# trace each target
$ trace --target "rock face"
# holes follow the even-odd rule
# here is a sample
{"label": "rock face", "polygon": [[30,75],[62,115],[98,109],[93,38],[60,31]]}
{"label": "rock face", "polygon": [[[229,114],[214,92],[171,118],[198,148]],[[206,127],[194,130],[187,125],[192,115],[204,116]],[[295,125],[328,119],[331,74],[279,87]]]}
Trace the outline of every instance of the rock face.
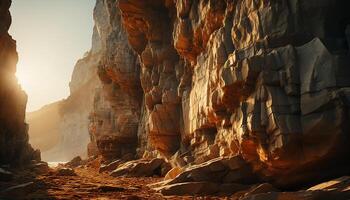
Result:
{"label": "rock face", "polygon": [[18,58],[16,50],[16,43],[8,33],[11,22],[11,17],[9,12],[9,8],[11,4],[11,0],[1,0],[0,3],[0,149],[0,165],[5,164],[21,165],[33,160],[40,160],[40,151],[34,151],[28,141],[28,125],[24,123],[27,98],[25,93],[18,84],[15,75]]}
{"label": "rock face", "polygon": [[350,15],[346,8],[349,3],[344,0],[325,0],[321,3],[307,0],[274,1],[250,0],[241,1],[187,0],[172,1],[168,0],[98,0],[95,11],[96,25],[104,51],[98,73],[104,85],[95,99],[94,110],[91,116],[90,131],[93,143],[89,146],[97,148],[105,158],[118,157],[126,153],[134,153],[138,156],[160,155],[170,160],[173,166],[184,166],[201,163],[222,156],[240,155],[261,178],[282,187],[301,185],[346,173],[349,163],[345,158],[349,151],[349,122],[350,84],[349,73]]}
{"label": "rock face", "polygon": [[101,89],[96,92],[94,102],[93,110],[90,116],[90,126],[89,128],[92,141],[89,147],[89,151],[92,154],[96,153],[96,149],[106,159],[120,158],[126,154],[130,154],[135,155],[138,142],[138,127],[142,118],[143,113],[141,108],[143,95],[140,84],[139,73],[140,68],[135,54],[127,42],[127,36],[122,26],[120,12],[116,6],[115,1],[109,0],[97,0],[96,6],[94,12],[94,17],[96,25],[95,28],[101,39],[102,49],[103,55],[98,68],[98,74],[103,85]]}

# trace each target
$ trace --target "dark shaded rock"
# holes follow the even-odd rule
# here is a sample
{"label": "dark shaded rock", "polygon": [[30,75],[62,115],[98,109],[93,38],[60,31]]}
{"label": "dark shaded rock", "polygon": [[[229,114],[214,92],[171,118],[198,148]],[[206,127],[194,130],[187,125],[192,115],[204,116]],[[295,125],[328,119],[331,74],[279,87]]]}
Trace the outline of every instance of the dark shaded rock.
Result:
{"label": "dark shaded rock", "polygon": [[2,0],[0,3],[0,100],[0,145],[1,149],[0,154],[0,164],[22,165],[30,163],[31,160],[39,160],[38,151],[34,151],[30,144],[28,142],[28,126],[25,122],[25,113],[27,100],[27,96],[18,83],[15,76],[18,57],[16,49],[16,43],[8,33],[11,22],[11,16],[9,10],[11,4],[11,0]]}
{"label": "dark shaded rock", "polygon": [[1,191],[0,190],[0,195],[6,194],[7,195],[11,195],[18,197],[23,197],[34,189],[34,182],[30,182],[22,184],[21,184],[10,187],[5,189]]}

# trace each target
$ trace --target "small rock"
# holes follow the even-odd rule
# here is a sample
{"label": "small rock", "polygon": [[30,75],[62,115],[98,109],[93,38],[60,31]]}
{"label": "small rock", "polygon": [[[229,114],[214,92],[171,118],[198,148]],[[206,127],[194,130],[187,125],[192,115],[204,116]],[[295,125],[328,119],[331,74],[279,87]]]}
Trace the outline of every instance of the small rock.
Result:
{"label": "small rock", "polygon": [[1,168],[0,169],[0,181],[10,181],[12,180],[14,175],[12,175],[14,174]]}
{"label": "small rock", "polygon": [[60,176],[77,176],[77,175],[74,171],[73,169],[69,168],[60,168],[59,170],[58,168],[57,175]]}
{"label": "small rock", "polygon": [[117,167],[123,163],[123,161],[121,160],[116,160],[106,165],[102,164],[100,167],[99,171],[100,173],[108,171],[112,171],[116,169],[117,168],[119,168]]}
{"label": "small rock", "polygon": [[81,165],[83,160],[82,160],[80,156],[76,156],[78,157],[74,157],[72,160],[65,164],[65,166],[72,168],[73,168],[77,167]]}
{"label": "small rock", "polygon": [[49,169],[48,163],[42,162],[40,162],[38,163],[33,166],[33,170],[37,173],[40,174],[44,174],[48,173],[50,168]]}
{"label": "small rock", "polygon": [[179,167],[175,167],[173,168],[166,174],[164,179],[166,180],[173,179],[177,176],[184,171],[184,169]]}

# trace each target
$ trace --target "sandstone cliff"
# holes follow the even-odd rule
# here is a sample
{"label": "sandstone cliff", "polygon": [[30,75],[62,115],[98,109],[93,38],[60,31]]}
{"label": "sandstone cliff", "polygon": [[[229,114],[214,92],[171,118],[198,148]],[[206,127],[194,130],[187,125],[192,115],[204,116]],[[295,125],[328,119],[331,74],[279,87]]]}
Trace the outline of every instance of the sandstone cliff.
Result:
{"label": "sandstone cliff", "polygon": [[[97,31],[100,35],[102,43],[102,52],[103,56],[99,64],[98,73],[103,85],[101,89],[96,94],[94,102],[94,109],[90,116],[91,123],[89,128],[92,141],[90,145],[90,152],[100,153],[107,159],[122,157],[124,155],[135,155],[138,142],[138,126],[140,125],[141,117],[142,92],[139,77],[140,69],[136,55],[128,44],[126,34],[121,24],[120,10],[116,7],[114,1],[97,0],[96,7],[94,13]],[[95,146],[95,151],[91,150]]]}
{"label": "sandstone cliff", "polygon": [[28,114],[26,120],[29,125],[29,134],[33,145],[42,150],[42,158],[46,161],[68,161],[76,156],[87,157],[87,152],[86,147],[90,140],[88,129],[89,121],[89,115],[92,109],[95,90],[100,84],[97,74],[97,66],[100,59],[99,48],[96,43],[100,42],[99,41],[94,32],[93,41],[93,46],[92,50],[86,53],[83,58],[78,61],[74,68],[70,85],[70,96],[64,100],[47,105],[37,111]]}
{"label": "sandstone cliff", "polygon": [[[69,86],[70,88],[70,96],[63,100],[52,104],[47,105],[38,111],[28,114],[27,121],[30,126],[29,129],[29,133],[32,143],[38,148],[42,149],[42,156],[44,161],[68,161],[76,156],[87,157],[87,152],[86,147],[90,140],[88,128],[89,126],[89,115],[93,107],[93,104],[95,92],[100,86],[100,82],[97,75],[97,67],[101,57],[102,43],[96,27],[93,32],[92,41],[92,46],[91,50],[87,52],[82,59],[78,60],[74,68]],[[44,121],[48,122],[46,124],[40,123]]]}
{"label": "sandstone cliff", "polygon": [[18,58],[16,50],[16,43],[8,33],[11,22],[11,17],[9,12],[9,8],[11,4],[11,0],[1,0],[0,3],[0,148],[1,146],[0,155],[0,165],[7,164],[21,165],[32,160],[40,160],[40,151],[34,151],[28,142],[28,125],[24,123],[27,96],[18,84],[15,75]]}
{"label": "sandstone cliff", "polygon": [[282,186],[291,186],[347,173],[349,163],[345,158],[350,150],[347,144],[349,140],[349,72],[350,14],[346,9],[349,3],[344,0],[311,1],[307,0],[270,1],[250,0],[239,1],[231,0],[144,0],[97,0],[97,8],[104,6],[104,24],[97,27],[106,46],[98,72],[104,86],[95,101],[90,128],[93,142],[105,158],[120,157],[130,152],[140,157],[150,155],[154,149],[174,165],[181,167],[201,163],[218,157],[238,155],[252,167],[252,171],[262,179],[270,181]]}

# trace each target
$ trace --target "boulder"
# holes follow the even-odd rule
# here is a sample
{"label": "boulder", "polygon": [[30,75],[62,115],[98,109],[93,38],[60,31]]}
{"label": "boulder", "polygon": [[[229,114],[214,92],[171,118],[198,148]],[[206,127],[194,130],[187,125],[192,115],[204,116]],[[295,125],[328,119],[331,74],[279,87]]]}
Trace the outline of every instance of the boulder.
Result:
{"label": "boulder", "polygon": [[135,177],[144,177],[157,175],[160,176],[162,175],[162,168],[168,165],[166,165],[166,161],[164,159],[157,158],[150,160],[145,160],[145,159],[130,161],[125,163],[121,165],[116,169],[110,173],[110,175],[116,177],[120,176]]}
{"label": "boulder", "polygon": [[118,168],[118,166],[122,164],[123,162],[124,164],[124,161],[119,159],[120,160],[116,160],[111,162],[107,164],[101,164],[100,169],[99,167],[99,171],[100,173],[112,171]]}
{"label": "boulder", "polygon": [[239,156],[232,157],[222,157],[213,159],[208,161],[201,164],[191,166],[185,169],[182,173],[178,174],[175,178],[170,181],[170,184],[185,182],[202,182],[209,181],[207,182],[228,183],[234,183],[247,184],[256,183],[257,179],[256,175],[252,173],[252,170],[248,164]]}
{"label": "boulder", "polygon": [[33,165],[33,169],[36,173],[40,174],[44,174],[48,173],[50,169],[48,165],[48,163],[44,162],[41,162],[37,163]]}

